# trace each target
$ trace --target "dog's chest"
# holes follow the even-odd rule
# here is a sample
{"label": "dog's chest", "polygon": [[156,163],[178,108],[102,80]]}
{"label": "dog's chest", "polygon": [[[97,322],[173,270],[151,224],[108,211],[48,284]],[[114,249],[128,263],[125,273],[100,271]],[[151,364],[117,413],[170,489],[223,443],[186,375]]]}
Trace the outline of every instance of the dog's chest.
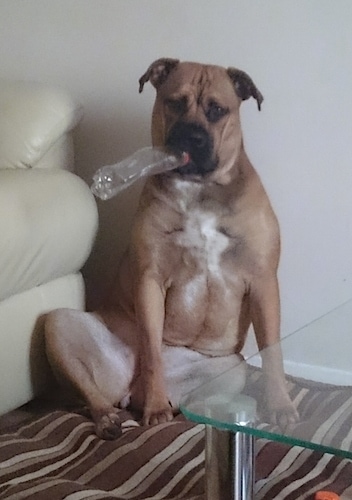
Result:
{"label": "dog's chest", "polygon": [[200,266],[205,267],[208,272],[217,275],[221,274],[221,256],[228,246],[229,242],[228,237],[218,231],[218,218],[210,212],[204,211],[200,209],[195,209],[186,215],[183,231],[179,232],[176,238],[176,243],[188,251],[194,259],[195,258]]}
{"label": "dog's chest", "polygon": [[179,204],[183,214],[183,225],[182,230],[177,232],[175,236],[175,244],[187,251],[196,261],[198,265],[203,271],[207,271],[213,275],[220,277],[222,275],[221,262],[221,257],[224,252],[229,246],[229,237],[219,230],[221,225],[219,217],[215,212],[201,206],[201,204],[194,202],[199,187],[190,185],[192,183],[183,183],[183,189],[180,194]]}

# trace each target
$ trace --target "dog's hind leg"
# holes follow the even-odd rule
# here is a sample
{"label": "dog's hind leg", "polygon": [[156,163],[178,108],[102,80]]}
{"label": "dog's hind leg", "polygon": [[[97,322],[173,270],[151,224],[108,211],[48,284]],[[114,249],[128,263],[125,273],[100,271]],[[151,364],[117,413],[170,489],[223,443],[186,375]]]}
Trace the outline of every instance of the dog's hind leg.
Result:
{"label": "dog's hind leg", "polygon": [[115,439],[122,433],[116,405],[128,394],[135,367],[135,361],[136,357],[133,349],[113,334],[109,330],[97,315],[68,309],[58,309],[48,314],[45,323],[45,339],[47,356],[55,374],[59,380],[69,382],[82,396],[89,406],[96,428],[97,435],[104,439]]}

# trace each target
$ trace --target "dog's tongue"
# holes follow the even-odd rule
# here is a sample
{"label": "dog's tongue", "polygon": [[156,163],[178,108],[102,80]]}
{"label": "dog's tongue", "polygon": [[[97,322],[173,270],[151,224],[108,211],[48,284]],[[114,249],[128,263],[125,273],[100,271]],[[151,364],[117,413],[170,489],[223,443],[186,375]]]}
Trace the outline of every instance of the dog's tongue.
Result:
{"label": "dog's tongue", "polygon": [[181,156],[181,167],[186,165],[191,161],[191,157],[189,153],[185,151],[184,151]]}

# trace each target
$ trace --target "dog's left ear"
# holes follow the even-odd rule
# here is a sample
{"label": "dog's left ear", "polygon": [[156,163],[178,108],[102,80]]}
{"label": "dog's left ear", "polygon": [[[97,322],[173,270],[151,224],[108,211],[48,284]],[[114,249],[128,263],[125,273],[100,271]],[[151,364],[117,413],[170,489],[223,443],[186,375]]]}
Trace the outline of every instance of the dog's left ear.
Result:
{"label": "dog's left ear", "polygon": [[179,60],[175,59],[167,58],[162,58],[155,61],[150,65],[145,74],[143,74],[139,80],[139,93],[141,93],[146,82],[150,81],[155,88],[157,89],[167,78],[172,69],[179,64]]}
{"label": "dog's left ear", "polygon": [[242,100],[246,100],[252,97],[257,100],[258,110],[260,111],[262,103],[264,99],[262,94],[257,88],[247,73],[238,69],[230,67],[227,72],[234,86],[235,90],[237,94]]}

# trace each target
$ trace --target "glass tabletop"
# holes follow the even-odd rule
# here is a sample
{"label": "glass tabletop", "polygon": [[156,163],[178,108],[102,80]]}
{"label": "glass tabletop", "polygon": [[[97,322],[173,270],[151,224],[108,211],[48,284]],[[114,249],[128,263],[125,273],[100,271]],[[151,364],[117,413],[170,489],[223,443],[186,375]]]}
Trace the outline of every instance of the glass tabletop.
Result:
{"label": "glass tabletop", "polygon": [[289,394],[300,415],[297,423],[288,425],[284,428],[270,423],[266,408],[263,387],[263,374],[260,367],[260,357],[270,354],[270,350],[277,349],[277,345],[271,346],[243,361],[246,365],[246,383],[241,393],[236,393],[232,388],[236,385],[234,382],[244,368],[240,363],[184,396],[180,407],[183,414],[192,421],[235,432],[239,432],[346,457],[352,459],[352,299],[312,323],[285,337],[280,341]]}

